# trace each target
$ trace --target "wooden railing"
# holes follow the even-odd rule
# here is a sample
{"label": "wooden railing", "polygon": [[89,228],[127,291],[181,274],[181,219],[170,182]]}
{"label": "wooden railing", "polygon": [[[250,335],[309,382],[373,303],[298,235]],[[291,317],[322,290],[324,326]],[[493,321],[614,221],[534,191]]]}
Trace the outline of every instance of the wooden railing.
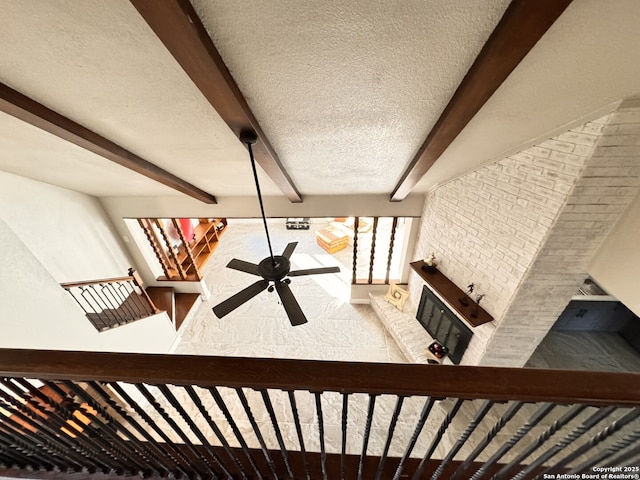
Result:
{"label": "wooden railing", "polygon": [[593,467],[635,467],[640,453],[640,374],[396,364],[385,364],[267,359],[12,350],[0,350],[0,476],[48,476],[54,471],[199,478],[414,479],[522,479],[560,473],[594,473]]}
{"label": "wooden railing", "polygon": [[[396,236],[398,229],[398,217],[377,217],[367,218],[366,223],[361,217],[354,217],[354,232],[352,266],[352,284],[389,284],[392,269],[392,260],[399,256]],[[360,232],[363,228],[364,223],[366,227],[366,232]]]}
{"label": "wooden railing", "polygon": [[[159,280],[182,281],[200,281],[202,277],[201,269],[210,257],[217,246],[219,238],[226,229],[227,225],[226,219],[222,218],[211,219],[201,218],[192,235],[186,235],[178,219],[140,218],[138,222],[156,256],[164,274]],[[170,229],[176,234],[170,235]]]}
{"label": "wooden railing", "polygon": [[155,306],[145,291],[140,276],[131,268],[128,276],[113,278],[60,284],[73,298],[82,310],[87,318],[97,330],[103,331],[123,325],[161,312]]}

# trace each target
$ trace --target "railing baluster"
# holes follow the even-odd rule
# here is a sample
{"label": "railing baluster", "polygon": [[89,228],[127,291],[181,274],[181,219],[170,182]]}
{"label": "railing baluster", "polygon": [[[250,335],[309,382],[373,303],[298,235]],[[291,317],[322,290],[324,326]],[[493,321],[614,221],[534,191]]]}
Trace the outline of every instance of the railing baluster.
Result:
{"label": "railing baluster", "polygon": [[276,437],[282,456],[288,474],[291,480],[295,479],[294,478],[289,462],[287,451],[285,446],[274,410],[267,390],[259,390],[273,427]]}
{"label": "railing baluster", "polygon": [[431,458],[449,426],[462,406],[465,400],[461,399],[457,399],[443,420],[430,445],[414,474],[411,480],[418,480],[422,474],[427,463]]}
{"label": "railing baluster", "polygon": [[[151,219],[155,224],[159,231],[161,235],[173,264],[181,280],[186,280],[187,276],[172,246],[168,236],[160,219]],[[175,278],[169,278],[169,280],[175,280]]]}
{"label": "railing baluster", "polygon": [[149,310],[142,305],[142,309],[140,303],[140,297],[136,290],[132,281],[119,283],[116,288],[113,284],[109,284],[114,291],[117,292],[121,302],[121,307],[126,309],[129,313],[127,318],[127,322],[142,318],[152,314]]}
{"label": "railing baluster", "polygon": [[555,404],[549,403],[544,403],[523,426],[519,428],[517,432],[490,457],[474,474],[471,478],[471,480],[478,480],[483,477],[484,473],[500,459],[518,442],[528,433],[546,416],[555,408]]}
{"label": "railing baluster", "polygon": [[482,442],[479,442],[475,448],[468,456],[464,462],[460,465],[451,478],[455,480],[462,476],[477,457],[489,444],[502,429],[508,421],[512,419],[521,408],[523,406],[523,402],[513,402],[506,411],[494,425],[487,434]]}
{"label": "railing baluster", "polygon": [[327,480],[326,457],[325,443],[324,434],[324,426],[322,406],[321,398],[321,394],[315,391],[314,395],[315,397],[316,413],[318,421],[318,430],[321,453],[321,468],[322,472],[323,480]]}
{"label": "railing baluster", "polygon": [[547,461],[583,435],[594,426],[612,413],[616,407],[611,406],[600,408],[586,420],[583,422],[570,433],[552,447],[543,453],[533,462],[529,464],[514,477],[515,480],[520,480],[525,478],[532,472],[542,465]]}
{"label": "railing baluster", "polygon": [[[91,322],[95,328],[101,331],[107,328],[109,328],[102,317],[101,310],[99,311],[94,305],[95,301],[92,296],[90,291],[86,287],[80,286],[81,296],[87,303],[89,309],[85,308],[84,311],[87,317]],[[89,316],[92,312],[95,316]]]}
{"label": "railing baluster", "polygon": [[367,416],[364,433],[363,434],[363,442],[361,454],[358,469],[357,479],[360,480],[362,479],[363,468],[369,441],[370,433],[374,410],[376,399],[376,395],[370,394],[369,398],[369,402]]}
{"label": "railing baluster", "polygon": [[[149,457],[155,461],[167,473],[173,472],[174,468],[180,469],[180,466],[174,462],[174,465],[167,463],[164,457],[168,454],[160,448],[156,441],[138,421],[121,407],[97,382],[88,382],[88,384],[100,398],[108,404],[112,408],[137,432],[147,441],[143,443],[121,423],[121,428],[127,432],[127,436],[132,441],[137,443],[138,447],[145,451]],[[187,472],[181,471],[185,475]]]}
{"label": "railing baluster", "polygon": [[[32,440],[32,435],[23,432],[18,428],[8,424],[0,425],[0,438],[7,444],[10,449],[12,454],[16,459],[21,458],[25,465],[30,467],[35,470],[43,466],[46,470],[50,470],[55,467],[59,467],[40,454],[40,447],[36,438]],[[35,459],[39,462],[34,462]]]}
{"label": "railing baluster", "polygon": [[109,328],[118,323],[117,318],[111,309],[111,312],[106,302],[101,298],[100,294],[96,291],[95,284],[87,285],[87,289],[95,300],[102,310],[99,315],[104,323]]}
{"label": "railing baluster", "polygon": [[[109,443],[117,445],[122,452],[131,452],[138,456],[144,463],[129,456],[128,459],[132,460],[140,471],[152,471],[155,475],[159,473],[156,467],[152,464],[145,451],[134,437],[127,435],[128,430],[122,425],[103,408],[101,404],[97,402],[88,393],[73,382],[65,381],[61,383],[89,406],[96,411],[99,415],[94,415],[92,418],[88,416],[92,414],[85,409],[86,416],[92,420],[91,424],[96,423],[96,429],[110,438]],[[131,445],[127,444],[120,435],[126,436]],[[101,417],[105,419],[104,422]]]}
{"label": "railing baluster", "polygon": [[[589,471],[590,467],[601,464],[605,460],[612,466],[619,464],[628,460],[636,456],[640,455],[640,427],[635,430],[626,434],[623,438],[616,440],[614,444],[609,446],[598,454],[567,472],[569,474],[576,474]],[[631,449],[621,454],[614,459],[610,458],[631,445],[637,445],[636,449]]]}
{"label": "railing baluster", "polygon": [[[640,407],[632,410],[619,419],[615,420],[602,430],[592,437],[585,443],[559,461],[554,466],[554,468],[559,468],[567,466],[572,461],[592,449],[600,443],[640,416]],[[539,472],[542,474],[549,471],[549,468],[545,471]]]}
{"label": "railing baluster", "polygon": [[373,217],[373,225],[371,242],[370,259],[369,267],[368,284],[373,284],[373,275],[375,254],[376,240],[377,231],[378,223],[378,217]]}
{"label": "railing baluster", "polygon": [[296,403],[294,391],[287,391],[294,421],[299,442],[300,448],[300,453],[302,457],[306,478],[307,480],[311,480],[308,461],[306,453],[304,440]]}
{"label": "railing baluster", "polygon": [[380,480],[390,447],[395,429],[402,407],[405,397],[399,396],[397,398],[396,405],[389,424],[386,442],[381,456],[379,462],[375,478],[375,480]]}
{"label": "railing baluster", "polygon": [[171,280],[173,277],[169,258],[161,244],[153,227],[151,219],[143,218],[139,218],[138,223],[143,230],[156,256],[167,279]]}
{"label": "railing baluster", "polygon": [[357,267],[358,245],[358,237],[359,221],[359,217],[355,216],[354,219],[354,228],[353,251],[352,274],[352,284],[357,284]]}
{"label": "railing baluster", "polygon": [[[68,430],[72,432],[76,438],[91,439],[112,459],[113,464],[119,466],[123,473],[136,473],[135,467],[128,463],[131,459],[126,452],[103,437],[100,433],[102,433],[97,427],[99,426],[104,428],[104,423],[100,420],[98,416],[94,416],[90,422],[86,423],[78,418],[80,411],[83,408],[65,391],[55,383],[47,381],[42,381],[48,388],[63,399],[71,400],[72,406],[62,403],[58,403],[58,408],[67,415],[70,420],[79,427],[74,429],[72,424],[68,426]],[[83,415],[88,419],[87,415]],[[104,433],[108,433],[106,429]]]}
{"label": "railing baluster", "polygon": [[105,292],[105,284],[99,284],[100,291],[100,297],[104,299],[104,303],[109,306],[107,307],[112,313],[114,317],[116,325],[121,325],[127,323],[127,319],[126,316],[123,316],[120,307],[122,305],[114,305],[111,298]]}
{"label": "railing baluster", "polygon": [[516,466],[521,464],[523,460],[528,457],[548,440],[553,435],[583,411],[587,406],[578,404],[570,408],[542,434],[522,452],[494,475],[493,480],[502,480],[507,473]]}
{"label": "railing baluster", "polygon": [[391,232],[390,237],[388,255],[386,269],[385,280],[385,284],[389,284],[390,278],[390,274],[392,259],[394,248],[395,237],[398,221],[398,217],[393,217]]}
{"label": "railing baluster", "polygon": [[230,426],[249,462],[257,475],[258,479],[262,480],[263,478],[262,474],[257,466],[253,457],[250,452],[247,444],[240,430],[234,420],[228,408],[218,390],[214,387],[210,387],[208,390],[210,394],[221,411]]}
{"label": "railing baluster", "polygon": [[441,462],[432,476],[430,480],[437,480],[441,475],[444,469],[452,460],[468,439],[473,432],[481,422],[495,403],[492,401],[484,401],[472,420],[463,433],[457,440],[446,456]]}
{"label": "railing baluster", "polygon": [[346,454],[347,432],[348,408],[348,394],[343,392],[342,397],[343,400],[342,405],[341,430],[342,432],[341,455],[340,462],[340,476],[341,480],[344,480],[345,476],[345,464]]}
{"label": "railing baluster", "polygon": [[135,386],[140,391],[150,404],[160,415],[164,420],[173,430],[184,443],[188,450],[193,454],[194,458],[201,462],[209,474],[215,479],[219,478],[218,472],[216,472],[208,460],[199,453],[192,442],[182,429],[180,428],[172,417],[149,390],[147,388],[144,384],[136,383]]}
{"label": "railing baluster", "polygon": [[103,285],[103,290],[106,289],[108,295],[116,302],[118,306],[116,307],[119,311],[123,313],[123,322],[128,323],[133,320],[139,318],[136,313],[131,309],[129,304],[120,297],[119,291],[115,287],[113,283],[107,283]]}
{"label": "railing baluster", "polygon": [[[16,395],[24,399],[29,408],[39,412],[40,415],[57,430],[53,433],[62,440],[73,451],[78,453],[86,463],[83,464],[86,467],[93,465],[94,468],[98,468],[107,473],[112,467],[109,463],[110,459],[105,459],[101,452],[102,448],[90,439],[82,439],[78,441],[74,441],[70,435],[64,431],[70,428],[67,417],[62,416],[57,402],[55,402],[26,381],[22,379],[12,379],[17,385],[3,381],[3,385]],[[40,404],[48,406],[44,409]],[[64,435],[60,435],[60,431],[64,433]],[[28,391],[29,397],[25,396]],[[26,389],[26,391],[20,389],[22,388]],[[30,399],[39,399],[34,401]]]}
{"label": "railing baluster", "polygon": [[264,456],[275,478],[278,477],[274,463],[270,455],[267,447],[256,421],[244,392],[240,388],[236,388],[235,391],[243,407],[258,440]]}
{"label": "railing baluster", "polygon": [[230,446],[224,435],[204,406],[199,396],[191,386],[183,387],[191,399],[198,409],[198,410],[218,439],[231,460],[238,468],[243,479],[247,479],[244,469],[244,467],[238,458],[232,451]]}
{"label": "railing baluster", "polygon": [[[6,381],[4,379],[1,384],[15,394],[13,396],[6,392],[0,389],[0,397],[5,403],[5,407],[9,405],[13,407],[10,411],[20,420],[31,427],[35,431],[43,432],[47,439],[42,439],[47,449],[64,458],[68,458],[76,470],[84,468],[91,464],[82,456],[77,454],[73,449],[73,444],[67,438],[60,435],[49,424],[48,418],[44,414],[41,407],[31,401]],[[33,414],[38,411],[40,414]]]}
{"label": "railing baluster", "polygon": [[[169,438],[163,429],[158,426],[158,425],[136,401],[132,399],[128,393],[118,383],[112,382],[108,384],[142,419],[164,442],[164,449],[166,454],[173,462],[181,473],[188,476],[188,470],[192,467],[192,463],[180,450],[175,447],[175,443]],[[193,468],[198,473],[198,469]],[[180,462],[184,463],[181,466]]]}
{"label": "railing baluster", "polygon": [[394,475],[393,480],[397,480],[400,478],[406,462],[414,448],[420,434],[435,402],[432,397],[427,397],[420,416],[404,453],[399,462]]}
{"label": "railing baluster", "polygon": [[198,269],[197,265],[190,248],[188,242],[185,237],[182,229],[179,223],[176,218],[172,218],[173,225],[178,233],[179,237],[183,244],[190,265],[191,266],[187,268],[187,272],[192,266],[194,273],[195,277],[198,281],[202,279],[202,277]]}
{"label": "railing baluster", "polygon": [[191,431],[201,443],[204,449],[217,466],[218,466],[227,477],[231,478],[232,476],[228,469],[205,436],[195,423],[191,417],[177,400],[167,385],[159,385],[157,389],[162,393],[169,403],[178,413],[178,414],[184,421]]}

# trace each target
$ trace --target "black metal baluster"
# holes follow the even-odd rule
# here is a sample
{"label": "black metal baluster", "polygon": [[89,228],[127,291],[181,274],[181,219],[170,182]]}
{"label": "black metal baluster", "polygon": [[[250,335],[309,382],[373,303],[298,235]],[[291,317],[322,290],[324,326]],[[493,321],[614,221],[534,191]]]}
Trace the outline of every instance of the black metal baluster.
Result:
{"label": "black metal baluster", "polygon": [[316,413],[318,421],[319,434],[319,438],[321,453],[321,468],[322,472],[323,480],[327,480],[326,459],[327,458],[326,454],[324,436],[324,427],[322,405],[321,398],[321,394],[315,391],[314,395],[315,397]]}
{"label": "black metal baluster", "polygon": [[183,387],[191,399],[198,409],[200,413],[214,433],[220,442],[230,459],[237,467],[243,479],[247,479],[244,467],[232,450],[228,442],[208,411],[206,409],[200,398],[191,386],[185,386]]}
{"label": "black metal baluster", "polygon": [[24,465],[31,467],[35,470],[42,467],[50,471],[54,466],[48,459],[44,458],[40,455],[40,450],[37,441],[31,439],[29,435],[17,430],[11,429],[8,424],[0,424],[0,438],[7,446],[8,454],[17,461],[22,461]]}
{"label": "black metal baluster", "polygon": [[385,280],[385,284],[389,284],[390,276],[390,272],[394,247],[395,237],[398,221],[398,217],[393,217],[389,246],[387,262]]}
{"label": "black metal baluster", "polygon": [[262,474],[257,466],[253,457],[250,452],[247,444],[243,436],[233,418],[221,395],[215,387],[211,387],[207,389],[230,426],[244,453],[259,479],[262,480],[263,478]]}
{"label": "black metal baluster", "polygon": [[622,466],[622,467],[631,465],[636,466],[640,464],[640,446],[636,446],[636,447],[625,452],[612,459],[608,459],[608,463],[609,461],[612,466]]}
{"label": "black metal baluster", "polygon": [[552,447],[543,453],[533,462],[516,474],[514,480],[520,480],[525,478],[548,460],[586,433],[590,429],[598,423],[610,415],[614,411],[616,407],[604,407],[599,409],[587,419],[561,440]]}
{"label": "black metal baluster", "polygon": [[[98,396],[112,408],[137,432],[146,439],[146,442],[142,442],[121,423],[123,430],[127,432],[126,435],[132,442],[136,442],[139,448],[143,449],[151,459],[161,466],[165,473],[176,473],[172,470],[177,467],[175,463],[173,464],[168,463],[165,458],[166,452],[159,448],[156,441],[139,422],[115,401],[98,383],[92,381],[86,383],[96,392]],[[181,473],[185,474],[187,473],[181,470]]]}
{"label": "black metal baluster", "polygon": [[[87,288],[80,286],[81,296],[87,303],[88,307],[85,310],[85,314],[94,326],[94,327],[100,331],[107,329],[109,324],[105,322],[102,314],[102,310],[98,311],[99,305],[94,305],[95,301],[92,296],[90,291]],[[92,313],[95,315],[93,317],[89,316]],[[89,309],[93,309],[93,312],[90,311]]]}
{"label": "black metal baluster", "polygon": [[108,306],[101,297],[98,291],[96,291],[94,283],[86,287],[92,297],[96,302],[96,303],[102,310],[100,313],[100,317],[105,321],[108,328],[110,328],[119,322],[113,311],[109,311]]}
{"label": "black metal baluster", "polygon": [[[29,404],[29,408],[36,410],[45,418],[47,422],[60,431],[53,430],[53,434],[62,439],[69,449],[76,452],[79,457],[85,462],[84,466],[87,468],[99,468],[106,472],[114,468],[110,457],[103,455],[101,446],[96,444],[92,439],[88,438],[74,439],[62,430],[73,430],[67,422],[68,418],[62,414],[62,409],[59,404],[45,395],[27,381],[23,379],[13,379],[14,384],[3,381],[3,385],[18,396],[24,399]],[[39,402],[40,402],[47,407],[40,406]],[[27,392],[31,397],[24,396]],[[20,390],[20,387],[27,390]],[[36,398],[39,400],[30,401]],[[60,435],[61,431],[64,435]]]}
{"label": "black metal baluster", "polygon": [[366,455],[369,439],[374,410],[376,399],[376,395],[370,394],[369,397],[369,402],[366,422],[363,437],[363,441],[362,450],[359,463],[357,479],[361,480],[363,471],[364,462]]}
{"label": "black metal baluster", "polygon": [[437,480],[441,475],[444,469],[452,460],[468,439],[473,432],[482,421],[494,404],[494,402],[486,400],[483,403],[476,413],[474,417],[465,430],[441,462],[432,476],[430,480]]}
{"label": "black metal baluster", "polygon": [[382,475],[383,470],[388,454],[392,440],[395,429],[401,410],[405,397],[399,396],[397,399],[396,404],[388,429],[387,437],[383,451],[381,456],[379,462],[375,478],[375,480],[380,480]]}
{"label": "black metal baluster", "polygon": [[25,453],[28,458],[38,459],[39,463],[36,468],[43,467],[47,470],[51,470],[55,468],[60,469],[66,468],[62,459],[57,457],[56,453],[48,449],[44,449],[45,446],[36,433],[24,428],[17,419],[17,412],[13,411],[16,418],[9,417],[0,424],[0,437],[9,442],[9,449],[13,452],[16,448],[20,448],[20,451]]}
{"label": "black metal baluster", "polygon": [[522,452],[493,476],[491,480],[502,480],[507,472],[512,469],[517,465],[520,465],[524,459],[528,457],[548,440],[553,435],[561,428],[572,420],[586,408],[586,405],[575,404],[568,411],[564,413],[562,417],[556,421],[542,434]]}
{"label": "black metal baluster", "polygon": [[290,466],[287,451],[284,442],[272,404],[267,390],[259,390],[273,427],[276,437],[286,469],[290,479],[293,480],[294,476]]}
{"label": "black metal baluster", "polygon": [[427,397],[418,421],[405,451],[399,462],[394,475],[393,480],[398,480],[400,477],[405,464],[414,448],[420,434],[435,402],[435,400],[431,397]]}
{"label": "black metal baluster", "polygon": [[158,389],[164,396],[169,403],[176,411],[199,441],[206,452],[214,462],[228,478],[232,478],[232,475],[225,465],[223,461],[215,451],[213,447],[202,432],[195,423],[189,414],[185,410],[181,403],[177,401],[177,400],[167,385],[158,385]]}
{"label": "black metal baluster", "polygon": [[129,282],[119,282],[115,284],[111,283],[106,284],[110,293],[110,294],[119,305],[119,310],[124,311],[125,323],[128,323],[138,318],[141,318],[135,310],[126,299],[123,299],[120,291],[119,286],[123,284],[125,285]]}
{"label": "black metal baluster", "polygon": [[477,470],[471,478],[471,480],[478,480],[483,477],[484,473],[500,459],[518,442],[547,415],[551,412],[556,405],[552,403],[544,403],[516,433],[491,456],[488,460],[484,462],[481,468]]}
{"label": "black metal baluster", "polygon": [[[640,408],[636,408],[631,410],[621,418],[613,421],[605,428],[589,439],[589,440],[574,451],[557,462],[555,464],[554,468],[560,468],[565,466],[603,441],[640,416]],[[540,472],[542,475],[543,474],[550,469]]]}
{"label": "black metal baluster", "polygon": [[341,425],[342,435],[340,467],[340,476],[341,480],[344,480],[345,476],[345,464],[346,454],[347,432],[348,408],[348,393],[343,393],[342,412],[342,416]]}
{"label": "black metal baluster", "polygon": [[127,323],[126,320],[126,316],[123,316],[121,311],[118,305],[114,305],[113,300],[110,296],[105,293],[105,288],[106,290],[108,284],[98,284],[100,289],[99,294],[105,304],[109,306],[109,308],[112,312],[115,319],[118,325]]}
{"label": "black metal baluster", "polygon": [[[194,458],[201,462],[208,473],[215,479],[219,478],[218,473],[214,470],[212,466],[197,450],[189,438],[180,428],[158,401],[144,385],[136,382],[135,386],[146,399],[149,403],[170,427],[179,437],[184,443],[186,447],[194,456]],[[192,462],[187,462],[187,465],[192,465]]]}
{"label": "black metal baluster", "polygon": [[46,449],[63,458],[68,459],[71,464],[80,469],[86,468],[90,463],[87,458],[73,450],[73,444],[66,438],[61,435],[55,429],[51,428],[48,416],[44,414],[43,409],[23,395],[16,393],[3,379],[2,383],[6,388],[10,388],[20,399],[13,396],[0,389],[0,397],[4,400],[5,406],[12,405],[11,411],[14,416],[38,432],[39,438],[43,443]]}
{"label": "black metal baluster", "polygon": [[293,391],[287,391],[291,408],[293,416],[300,447],[300,451],[302,458],[305,471],[305,475],[307,480],[311,480],[308,461],[306,453],[302,430],[298,413],[297,404],[296,406],[295,396]]}
{"label": "black metal baluster", "polygon": [[236,388],[235,390],[248,418],[260,445],[263,454],[275,479],[279,478],[278,477],[274,463],[270,455],[267,447],[256,421],[244,392],[240,388]]}
{"label": "black metal baluster", "polygon": [[139,312],[139,318],[151,315],[155,313],[143,295],[144,295],[142,287],[138,287],[133,281],[128,282],[128,286],[131,290],[131,299],[136,308]]}
{"label": "black metal baluster", "polygon": [[505,425],[508,421],[512,419],[524,404],[521,402],[513,402],[506,411],[494,425],[485,437],[483,441],[479,443],[476,447],[459,467],[451,478],[454,480],[459,479],[477,457],[489,444]]}
{"label": "black metal baluster", "polygon": [[418,480],[426,466],[427,461],[431,459],[432,456],[443,437],[446,431],[463,404],[466,401],[462,399],[456,399],[454,404],[445,417],[440,426],[428,449],[415,472],[411,480]]}
{"label": "black metal baluster", "polygon": [[142,318],[144,315],[144,310],[141,309],[137,301],[130,302],[129,299],[132,298],[136,301],[139,297],[132,282],[128,280],[128,282],[119,284],[117,289],[119,293],[122,298],[122,305],[128,305],[131,310],[134,311],[133,318]]}
{"label": "black metal baluster", "polygon": [[[164,442],[164,447],[165,453],[172,461],[180,472],[187,476],[191,466],[191,461],[176,447],[174,443],[166,434],[138,403],[129,396],[129,395],[118,383],[110,382],[109,384],[114,390],[142,419]],[[186,467],[180,466],[180,460]]]}
{"label": "black metal baluster", "polygon": [[376,240],[378,221],[378,217],[373,217],[373,225],[371,242],[370,259],[369,267],[368,284],[373,284],[373,276],[375,253]]}
{"label": "black metal baluster", "polygon": [[[567,472],[567,474],[592,473],[589,469],[595,465],[599,465],[604,461],[613,466],[620,464],[640,454],[640,428],[637,429],[627,434],[622,438],[617,440],[594,457],[586,461]],[[612,457],[631,445],[636,445],[636,449],[631,449],[623,453],[614,459]]]}
{"label": "black metal baluster", "polygon": [[[129,435],[129,431],[106,411],[106,409],[83,389],[73,382],[67,381],[61,382],[81,400],[85,402],[99,414],[99,416],[88,417],[92,414],[85,411],[85,415],[92,420],[91,424],[96,423],[99,434],[104,434],[110,438],[110,443],[117,445],[124,452],[130,452],[136,455],[141,459],[143,463],[141,463],[131,455],[127,455],[127,458],[134,462],[136,467],[140,470],[146,470],[156,474],[160,473],[150,460],[141,444],[139,444],[135,436]],[[131,444],[128,444],[122,439],[120,435],[125,436]]]}
{"label": "black metal baluster", "polygon": [[354,229],[353,250],[352,273],[352,284],[357,284],[357,265],[358,243],[358,235],[359,221],[359,217],[354,217]]}
{"label": "black metal baluster", "polygon": [[[130,456],[124,451],[107,440],[100,434],[104,432],[98,430],[98,426],[104,426],[103,422],[96,416],[92,417],[93,422],[87,424],[77,418],[82,408],[73,398],[69,398],[69,394],[61,388],[55,383],[43,380],[44,384],[63,399],[67,398],[73,405],[70,407],[62,403],[58,403],[58,408],[68,416],[69,420],[78,425],[81,430],[73,429],[72,425],[67,428],[78,437],[86,440],[90,439],[96,444],[107,454],[113,459],[114,464],[119,466],[125,472],[129,471],[134,472],[132,465],[126,462],[131,460]],[[88,419],[90,418],[83,415]]]}

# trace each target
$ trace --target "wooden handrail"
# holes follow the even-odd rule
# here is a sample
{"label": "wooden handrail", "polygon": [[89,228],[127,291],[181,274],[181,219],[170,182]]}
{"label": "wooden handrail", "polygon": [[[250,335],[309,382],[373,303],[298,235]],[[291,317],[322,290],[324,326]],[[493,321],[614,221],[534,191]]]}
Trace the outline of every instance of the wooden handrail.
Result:
{"label": "wooden handrail", "polygon": [[251,387],[255,389],[306,390],[314,392],[331,391],[345,393],[367,392],[373,394],[421,395],[502,401],[515,400],[532,402],[583,403],[598,405],[640,406],[640,374],[485,367],[406,364],[393,364],[204,356],[166,355],[0,349],[0,376],[82,381],[88,380],[159,384],[239,387]]}
{"label": "wooden handrail", "polygon": [[61,288],[72,288],[90,285],[121,282],[134,281],[134,276],[125,276],[123,277],[118,277],[103,279],[76,282],[60,283]]}

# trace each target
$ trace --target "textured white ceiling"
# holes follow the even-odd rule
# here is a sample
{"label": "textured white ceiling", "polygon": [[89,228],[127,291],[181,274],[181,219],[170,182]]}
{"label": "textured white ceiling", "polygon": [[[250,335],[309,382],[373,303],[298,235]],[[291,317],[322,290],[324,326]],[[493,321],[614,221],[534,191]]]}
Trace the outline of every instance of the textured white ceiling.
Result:
{"label": "textured white ceiling", "polygon": [[226,0],[194,0],[194,5],[220,53],[295,183],[303,194],[358,193],[390,193],[413,155],[440,114],[508,5],[508,0],[479,1],[475,0],[398,0],[394,1],[348,0],[319,2],[294,0],[230,2]]}
{"label": "textured white ceiling", "polygon": [[[508,4],[508,0],[315,0],[193,0],[195,5],[221,54],[274,147],[302,195],[389,194],[433,125]],[[127,0],[0,0],[0,80],[206,191],[225,198],[255,194],[246,152]],[[471,168],[591,116],[619,99],[640,95],[640,0],[575,0],[417,186],[414,192],[424,191]],[[169,194],[168,189],[5,116],[0,116],[0,169],[100,196],[152,196]],[[261,173],[264,194],[279,195],[279,189]]]}

